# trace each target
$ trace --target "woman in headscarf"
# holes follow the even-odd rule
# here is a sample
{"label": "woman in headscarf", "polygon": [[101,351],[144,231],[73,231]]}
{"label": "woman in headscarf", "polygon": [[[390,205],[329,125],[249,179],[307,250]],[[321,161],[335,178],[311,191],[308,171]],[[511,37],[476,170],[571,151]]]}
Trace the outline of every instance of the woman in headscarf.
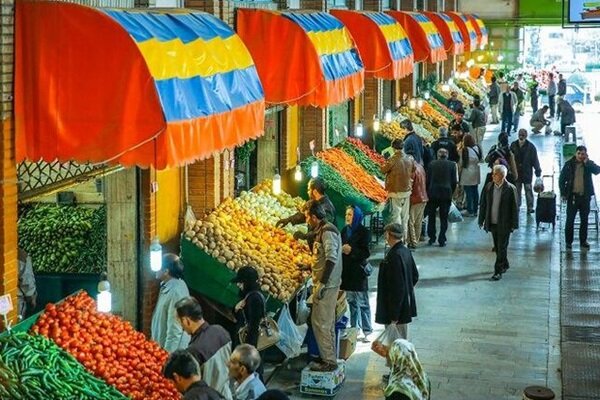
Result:
{"label": "woman in headscarf", "polygon": [[430,382],[422,367],[413,344],[404,339],[398,339],[391,345],[388,356],[389,362],[391,366],[391,370],[388,383],[384,391],[385,400],[426,400],[430,399]]}
{"label": "woman in headscarf", "polygon": [[369,231],[362,225],[363,213],[361,209],[357,206],[348,206],[346,210],[345,219],[346,224],[341,232],[342,244],[342,260],[343,264],[342,281],[340,289],[345,291],[351,314],[351,326],[361,328],[363,332],[363,342],[368,342],[368,336],[372,332],[368,290],[368,276],[366,267],[370,253],[369,249],[370,235]]}

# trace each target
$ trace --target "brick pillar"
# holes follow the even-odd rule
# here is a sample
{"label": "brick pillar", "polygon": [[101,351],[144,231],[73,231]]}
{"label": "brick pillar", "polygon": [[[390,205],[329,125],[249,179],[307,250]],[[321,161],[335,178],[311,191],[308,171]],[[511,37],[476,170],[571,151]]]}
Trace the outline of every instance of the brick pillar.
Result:
{"label": "brick pillar", "polygon": [[221,154],[221,168],[222,173],[221,186],[221,191],[220,196],[222,200],[228,197],[234,197],[235,173],[235,162],[234,151],[224,150]]}
{"label": "brick pillar", "polygon": [[[12,122],[13,114],[13,102],[12,98],[14,77],[13,73],[14,35],[14,0],[3,0],[0,6],[0,19],[2,23],[0,27],[0,294],[10,294],[15,309],[8,316],[10,322],[15,323],[17,314],[18,256],[17,229],[17,178],[15,156],[15,130]],[[0,330],[3,324],[0,320]]]}
{"label": "brick pillar", "polygon": [[141,217],[141,232],[142,236],[140,239],[142,246],[140,257],[142,261],[141,266],[142,270],[140,276],[142,291],[141,297],[142,299],[141,321],[139,323],[142,332],[149,336],[152,315],[158,296],[159,284],[150,268],[150,257],[149,248],[153,239],[157,233],[156,202],[156,194],[152,192],[152,184],[156,179],[156,171],[152,168],[148,169],[142,170],[140,174],[140,198],[142,206]]}
{"label": "brick pillar", "polygon": [[184,4],[186,8],[191,8],[200,10],[216,16],[220,17],[220,0],[185,0]]}
{"label": "brick pillar", "polygon": [[382,2],[379,0],[363,0],[363,10],[368,11],[372,11],[381,12],[382,10]]}
{"label": "brick pillar", "polygon": [[196,162],[188,167],[189,195],[189,202],[192,207],[196,217],[201,218],[207,212],[213,209],[221,203],[221,193],[223,190],[219,183],[221,179],[221,155],[218,154],[208,159]]}
{"label": "brick pillar", "polygon": [[412,74],[400,80],[397,80],[396,101],[402,101],[404,94],[407,94],[409,99],[414,96],[413,78],[414,80],[413,74]]}
{"label": "brick pillar", "polygon": [[323,11],[327,11],[328,7],[327,0],[300,0],[300,9],[313,10]]}
{"label": "brick pillar", "polygon": [[416,7],[415,0],[392,0],[391,8],[395,10],[406,11],[412,11],[416,9]]}
{"label": "brick pillar", "polygon": [[457,1],[458,0],[445,0],[444,5],[444,10],[447,11],[457,11],[458,6]]}
{"label": "brick pillar", "polygon": [[327,109],[311,107],[302,107],[300,110],[300,147],[301,159],[307,158],[312,154],[309,146],[310,142],[314,140],[315,146],[315,153],[326,148],[327,140]]}
{"label": "brick pillar", "polygon": [[426,8],[428,11],[437,12],[441,9],[439,4],[439,0],[427,0]]}
{"label": "brick pillar", "polygon": [[454,71],[454,66],[456,63],[456,56],[454,55],[449,55],[449,59],[444,62],[443,75],[443,80],[445,80],[449,79],[452,75]]}
{"label": "brick pillar", "polygon": [[366,129],[367,134],[365,137],[365,142],[371,146],[373,138],[372,135],[372,120],[374,115],[381,116],[382,102],[382,81],[379,79],[369,78],[365,80],[365,88],[363,98],[364,105],[363,109],[364,113],[363,118],[363,125]]}

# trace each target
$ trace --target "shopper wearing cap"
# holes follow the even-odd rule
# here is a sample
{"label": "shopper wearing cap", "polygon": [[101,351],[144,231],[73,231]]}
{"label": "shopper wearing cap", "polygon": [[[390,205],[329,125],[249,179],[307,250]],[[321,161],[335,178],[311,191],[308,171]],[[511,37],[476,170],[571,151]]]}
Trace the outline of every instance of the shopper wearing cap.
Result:
{"label": "shopper wearing cap", "polygon": [[315,233],[315,239],[312,247],[315,263],[312,270],[313,292],[313,301],[311,317],[312,327],[318,346],[322,362],[316,363],[311,363],[310,368],[316,371],[333,371],[337,369],[336,347],[334,342],[335,334],[334,330],[337,298],[340,287],[342,274],[342,244],[340,234],[334,225],[326,221],[326,214],[322,206],[317,203],[312,203],[306,214],[306,221]]}
{"label": "shopper wearing cap", "polygon": [[408,339],[408,325],[417,314],[416,301],[413,287],[418,283],[419,276],[414,259],[411,252],[403,243],[404,232],[401,224],[394,223],[386,225],[384,229],[385,240],[390,247],[379,267],[377,294],[377,301],[375,322],[386,325],[397,324],[403,339]]}
{"label": "shopper wearing cap", "polygon": [[163,255],[162,268],[155,276],[160,280],[160,288],[158,298],[153,315],[151,325],[151,338],[159,344],[162,348],[171,353],[177,350],[187,348],[190,338],[188,334],[184,332],[181,326],[177,321],[175,305],[178,301],[189,296],[189,291],[187,286],[183,279],[183,265],[179,257],[171,253]]}

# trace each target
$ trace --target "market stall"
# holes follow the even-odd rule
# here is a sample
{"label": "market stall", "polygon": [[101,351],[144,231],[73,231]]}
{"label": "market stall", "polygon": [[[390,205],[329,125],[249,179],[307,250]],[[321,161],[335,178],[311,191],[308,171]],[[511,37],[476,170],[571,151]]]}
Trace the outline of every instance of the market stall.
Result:
{"label": "market stall", "polygon": [[482,19],[478,15],[474,14],[466,14],[467,18],[471,21],[472,24],[475,29],[477,36],[477,42],[479,49],[483,50],[488,43],[488,32],[486,27]]}
{"label": "market stall", "polygon": [[445,50],[450,55],[461,55],[465,50],[465,44],[462,35],[455,22],[447,15],[443,13],[429,12],[423,12],[434,24],[440,33],[442,37]]}
{"label": "market stall", "polygon": [[478,42],[477,33],[471,19],[470,19],[464,14],[456,12],[446,12],[445,15],[449,16],[455,23],[461,33],[464,43],[464,49],[465,53],[471,53],[477,49]]}
{"label": "market stall", "polygon": [[444,43],[439,31],[434,24],[425,14],[417,12],[401,11],[387,11],[386,13],[398,21],[408,35],[414,54],[414,60],[416,63],[426,61],[432,63],[436,63],[447,59],[446,51],[444,49]]}

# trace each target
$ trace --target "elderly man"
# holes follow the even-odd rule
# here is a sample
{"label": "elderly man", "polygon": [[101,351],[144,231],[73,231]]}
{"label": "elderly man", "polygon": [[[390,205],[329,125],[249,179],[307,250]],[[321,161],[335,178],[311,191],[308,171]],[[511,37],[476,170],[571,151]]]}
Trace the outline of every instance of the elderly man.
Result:
{"label": "elderly man", "polygon": [[[532,116],[530,120],[530,125],[533,129],[532,130],[533,133],[538,134],[540,133],[542,128],[549,127],[550,121],[546,120],[545,115],[549,108],[549,105],[544,105],[541,109],[537,110]],[[545,128],[548,129],[550,128]]]}
{"label": "elderly man", "polygon": [[519,221],[516,191],[515,187],[506,180],[507,172],[507,168],[503,165],[496,165],[493,167],[492,178],[493,181],[487,184],[482,192],[480,204],[479,223],[480,227],[492,233],[496,258],[493,274],[491,280],[496,281],[500,280],[502,276],[509,268],[509,262],[507,256],[507,250],[511,232],[518,228]]}
{"label": "elderly man", "polygon": [[232,392],[235,400],[256,400],[260,395],[266,391],[266,388],[260,379],[257,370],[261,363],[260,354],[254,346],[247,344],[243,344],[236,347],[232,354],[228,363],[229,370],[229,374],[232,380]]}
{"label": "elderly man", "polygon": [[458,182],[457,166],[455,162],[448,160],[448,153],[446,149],[440,149],[438,152],[438,159],[431,162],[428,169],[427,176],[427,193],[429,200],[428,207],[428,223],[427,230],[430,246],[436,241],[436,213],[439,208],[440,228],[439,236],[437,237],[440,248],[446,246],[446,233],[448,226],[448,215],[452,201],[452,197]]}
{"label": "elderly man", "polygon": [[448,130],[443,127],[439,127],[439,138],[434,141],[431,145],[431,149],[433,153],[434,159],[437,159],[437,154],[440,149],[446,149],[448,152],[448,158],[450,161],[459,162],[459,155],[457,149],[456,144],[454,140],[448,137]]}
{"label": "elderly man", "polygon": [[390,221],[398,223],[404,227],[405,234],[408,229],[409,214],[410,208],[410,197],[412,189],[412,178],[416,169],[415,160],[411,157],[406,155],[403,150],[404,145],[402,139],[396,139],[391,143],[396,153],[388,159],[385,165],[381,167],[381,172],[386,175],[385,186],[388,193],[388,202],[390,209]]}

